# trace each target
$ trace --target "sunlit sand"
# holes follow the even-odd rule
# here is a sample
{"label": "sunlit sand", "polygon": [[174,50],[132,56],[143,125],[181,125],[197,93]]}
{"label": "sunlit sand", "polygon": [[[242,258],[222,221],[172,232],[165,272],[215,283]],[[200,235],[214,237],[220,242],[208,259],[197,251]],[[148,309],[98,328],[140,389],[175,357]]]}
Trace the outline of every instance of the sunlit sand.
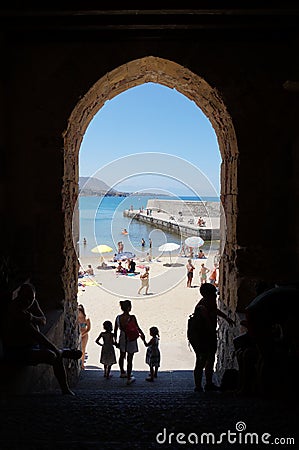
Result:
{"label": "sunlit sand", "polygon": [[[189,350],[186,334],[186,327],[188,316],[192,313],[195,306],[200,297],[199,290],[199,269],[202,262],[210,269],[214,268],[214,251],[205,260],[197,259],[193,260],[195,267],[193,282],[193,288],[186,288],[186,257],[163,256],[149,263],[136,260],[136,271],[143,273],[145,265],[150,266],[150,280],[149,295],[137,294],[140,284],[139,275],[131,276],[117,275],[115,269],[97,269],[99,262],[99,257],[95,256],[80,259],[80,263],[85,270],[90,263],[94,269],[95,277],[80,278],[79,282],[87,285],[78,287],[78,303],[82,303],[91,322],[92,326],[87,347],[87,356],[86,367],[101,366],[99,362],[100,347],[94,341],[102,330],[102,325],[105,320],[111,320],[114,326],[115,317],[121,312],[119,305],[120,299],[129,298],[132,302],[132,314],[136,315],[139,325],[149,341],[149,328],[156,325],[160,332],[161,370],[193,370],[195,360],[193,351]],[[139,338],[139,351],[134,358],[134,369],[139,370],[147,370],[145,359],[146,348]],[[112,370],[118,370],[118,364],[112,366]],[[108,265],[118,265],[108,261]],[[116,354],[118,359],[119,352],[116,348]]]}

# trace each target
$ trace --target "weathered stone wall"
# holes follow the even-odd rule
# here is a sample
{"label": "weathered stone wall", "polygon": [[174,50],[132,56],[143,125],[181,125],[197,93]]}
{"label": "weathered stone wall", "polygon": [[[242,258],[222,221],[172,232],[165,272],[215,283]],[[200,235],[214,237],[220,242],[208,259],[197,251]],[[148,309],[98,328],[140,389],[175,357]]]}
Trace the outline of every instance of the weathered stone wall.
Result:
{"label": "weathered stone wall", "polygon": [[[72,180],[75,176],[73,161],[73,154],[79,151],[80,143],[90,119],[98,112],[105,102],[126,89],[148,82],[156,82],[177,90],[191,99],[200,107],[210,120],[218,137],[219,146],[223,159],[223,167],[229,168],[221,180],[223,192],[222,197],[222,203],[226,205],[229,217],[230,226],[226,227],[226,215],[221,212],[221,233],[223,237],[223,247],[228,243],[225,254],[226,261],[230,261],[229,266],[228,277],[222,276],[222,288],[227,304],[235,305],[237,288],[237,269],[235,263],[235,255],[236,223],[237,217],[236,210],[237,174],[238,152],[235,134],[231,117],[217,89],[212,87],[202,78],[181,65],[170,60],[151,56],[138,59],[133,59],[129,62],[118,67],[98,80],[78,103],[69,120],[69,125],[65,135],[66,162],[70,156],[70,164],[65,163],[65,179]],[[172,174],[168,170],[167,175],[176,177],[176,171]],[[70,204],[74,203],[76,198],[66,200]],[[167,52],[171,51],[168,47]]]}

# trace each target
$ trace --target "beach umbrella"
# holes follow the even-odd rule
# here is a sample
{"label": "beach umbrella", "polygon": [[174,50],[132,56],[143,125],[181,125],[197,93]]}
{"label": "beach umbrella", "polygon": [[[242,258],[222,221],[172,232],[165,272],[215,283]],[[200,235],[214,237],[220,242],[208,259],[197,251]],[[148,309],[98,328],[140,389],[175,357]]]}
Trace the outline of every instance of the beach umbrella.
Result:
{"label": "beach umbrella", "polygon": [[166,252],[164,251],[168,251],[169,252],[170,260],[170,264],[171,262],[171,252],[176,250],[180,248],[180,245],[179,245],[175,243],[165,243],[159,247],[159,251]]}
{"label": "beach umbrella", "polygon": [[201,237],[197,236],[191,236],[193,237],[189,237],[185,240],[185,244],[189,247],[197,248],[202,246],[204,244],[204,240]]}
{"label": "beach umbrella", "polygon": [[133,258],[136,256],[134,253],[130,252],[121,252],[123,253],[118,253],[115,257],[114,259],[119,261],[120,260],[132,259]]}
{"label": "beach umbrella", "polygon": [[91,250],[94,253],[100,253],[100,254],[104,253],[108,253],[113,251],[113,250],[110,246],[103,244],[99,245],[98,245]]}

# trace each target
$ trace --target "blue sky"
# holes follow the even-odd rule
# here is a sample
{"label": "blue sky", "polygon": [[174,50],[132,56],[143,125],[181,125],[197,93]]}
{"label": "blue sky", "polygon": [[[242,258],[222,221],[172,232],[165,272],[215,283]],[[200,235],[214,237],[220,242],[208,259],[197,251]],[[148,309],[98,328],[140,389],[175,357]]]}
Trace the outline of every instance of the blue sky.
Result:
{"label": "blue sky", "polygon": [[79,176],[95,176],[121,191],[130,191],[147,189],[156,192],[161,189],[178,195],[191,195],[194,191],[201,195],[219,195],[220,168],[221,158],[215,133],[209,121],[196,104],[175,90],[155,83],[147,83],[125,91],[106,103],[90,123],[83,139],[79,155]]}

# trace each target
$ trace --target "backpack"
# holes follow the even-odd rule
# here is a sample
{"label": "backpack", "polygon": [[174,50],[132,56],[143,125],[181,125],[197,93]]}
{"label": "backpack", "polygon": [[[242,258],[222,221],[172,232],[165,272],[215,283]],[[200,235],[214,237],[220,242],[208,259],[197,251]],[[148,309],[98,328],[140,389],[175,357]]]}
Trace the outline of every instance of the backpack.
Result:
{"label": "backpack", "polygon": [[130,318],[127,323],[125,329],[126,336],[128,341],[132,341],[136,340],[139,336],[140,334],[136,324],[135,318]]}
{"label": "backpack", "polygon": [[201,329],[202,321],[200,313],[197,311],[190,315],[189,316],[187,324],[187,338],[189,343],[189,347],[190,345],[194,348],[192,349],[198,348],[201,342]]}

